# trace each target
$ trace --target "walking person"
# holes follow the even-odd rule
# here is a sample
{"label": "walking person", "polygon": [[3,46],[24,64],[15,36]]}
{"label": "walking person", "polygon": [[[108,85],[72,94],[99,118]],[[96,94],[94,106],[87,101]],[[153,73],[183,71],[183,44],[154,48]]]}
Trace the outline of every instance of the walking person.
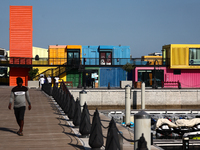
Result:
{"label": "walking person", "polygon": [[58,88],[59,81],[59,77],[57,76],[53,79],[55,79],[55,83]]}
{"label": "walking person", "polygon": [[41,85],[41,89],[43,90],[44,80],[45,80],[43,76],[41,76],[41,79],[40,77],[39,81]]}
{"label": "walking person", "polygon": [[52,80],[49,74],[47,78],[49,84],[52,85]]}
{"label": "walking person", "polygon": [[17,80],[17,86],[12,89],[11,92],[10,99],[9,103],[8,108],[11,109],[12,103],[14,99],[14,111],[17,123],[18,123],[20,129],[19,130],[17,133],[19,136],[23,136],[24,117],[26,106],[26,102],[27,100],[28,104],[29,104],[28,109],[31,110],[31,104],[29,96],[28,88],[24,86],[22,86],[23,82],[22,78],[19,77],[15,80]]}

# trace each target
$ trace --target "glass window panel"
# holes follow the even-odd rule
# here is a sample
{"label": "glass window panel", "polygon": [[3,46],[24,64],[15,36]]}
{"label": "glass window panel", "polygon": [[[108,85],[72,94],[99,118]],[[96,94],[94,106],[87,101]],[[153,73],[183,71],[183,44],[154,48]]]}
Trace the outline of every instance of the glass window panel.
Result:
{"label": "glass window panel", "polygon": [[101,57],[100,62],[101,65],[105,65],[105,61],[106,55],[105,53],[100,53],[100,59]]}
{"label": "glass window panel", "polygon": [[106,53],[106,65],[111,65],[111,60],[112,56],[111,58],[111,53]]}
{"label": "glass window panel", "polygon": [[200,48],[190,48],[189,51],[189,65],[200,65]]}

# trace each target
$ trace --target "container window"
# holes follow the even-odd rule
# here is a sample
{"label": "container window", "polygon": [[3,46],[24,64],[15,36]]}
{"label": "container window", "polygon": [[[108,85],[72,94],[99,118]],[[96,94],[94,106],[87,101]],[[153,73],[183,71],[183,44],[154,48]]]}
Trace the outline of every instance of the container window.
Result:
{"label": "container window", "polygon": [[110,52],[100,52],[100,64],[103,65],[111,65],[112,61],[112,53]]}
{"label": "container window", "polygon": [[189,51],[189,65],[200,65],[200,48],[190,48]]}
{"label": "container window", "polygon": [[174,70],[174,75],[180,75],[181,74],[181,70]]}

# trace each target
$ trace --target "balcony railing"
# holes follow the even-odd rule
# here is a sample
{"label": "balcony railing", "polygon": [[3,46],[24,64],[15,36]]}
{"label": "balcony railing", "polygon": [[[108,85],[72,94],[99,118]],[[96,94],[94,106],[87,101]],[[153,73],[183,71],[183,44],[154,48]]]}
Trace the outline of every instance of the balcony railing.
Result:
{"label": "balcony railing", "polygon": [[149,58],[141,59],[143,58],[106,58],[85,58],[77,59],[55,58],[40,58],[39,60],[35,60],[35,58],[16,57],[9,57],[5,59],[0,59],[0,66],[22,65],[41,66],[60,66],[67,65],[65,66],[75,65],[79,65],[81,64],[87,66],[121,66],[126,64],[127,63],[134,64],[132,65],[139,66],[143,66],[162,65],[169,65],[169,61],[167,59]]}

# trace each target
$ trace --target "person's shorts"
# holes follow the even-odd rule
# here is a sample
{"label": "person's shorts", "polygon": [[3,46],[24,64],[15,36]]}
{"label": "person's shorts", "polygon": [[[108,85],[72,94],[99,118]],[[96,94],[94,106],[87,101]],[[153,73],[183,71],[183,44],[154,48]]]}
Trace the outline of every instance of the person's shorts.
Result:
{"label": "person's shorts", "polygon": [[24,106],[18,108],[14,108],[14,112],[15,114],[16,120],[24,120],[24,116],[26,107]]}

